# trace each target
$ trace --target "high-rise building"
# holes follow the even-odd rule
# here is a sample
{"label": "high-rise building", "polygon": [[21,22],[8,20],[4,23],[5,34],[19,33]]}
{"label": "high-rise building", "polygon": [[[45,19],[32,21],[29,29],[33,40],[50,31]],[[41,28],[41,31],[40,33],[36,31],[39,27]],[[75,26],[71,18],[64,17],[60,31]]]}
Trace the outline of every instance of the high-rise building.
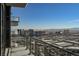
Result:
{"label": "high-rise building", "polygon": [[12,16],[11,19],[11,35],[14,35],[12,34],[17,35],[18,33],[18,31],[17,31],[19,27],[18,26],[20,18],[15,16]]}

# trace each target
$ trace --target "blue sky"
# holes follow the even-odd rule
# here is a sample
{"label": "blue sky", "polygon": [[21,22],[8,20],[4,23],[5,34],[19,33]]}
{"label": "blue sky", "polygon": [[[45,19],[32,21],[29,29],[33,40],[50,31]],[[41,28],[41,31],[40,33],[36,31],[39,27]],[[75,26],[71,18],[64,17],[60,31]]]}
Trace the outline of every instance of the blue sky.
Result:
{"label": "blue sky", "polygon": [[78,29],[79,25],[79,4],[57,4],[53,3],[49,4],[45,3],[41,4],[43,3],[39,3],[35,4],[37,3],[30,4],[30,3],[24,8],[12,8],[12,12],[11,10],[12,14],[12,16],[19,16],[20,18],[20,24],[19,22],[20,28],[24,28],[28,29],[26,28],[40,29],[54,29],[54,28],[56,29],[59,28],[57,29],[62,28],[74,28],[75,27],[76,28],[77,27]]}

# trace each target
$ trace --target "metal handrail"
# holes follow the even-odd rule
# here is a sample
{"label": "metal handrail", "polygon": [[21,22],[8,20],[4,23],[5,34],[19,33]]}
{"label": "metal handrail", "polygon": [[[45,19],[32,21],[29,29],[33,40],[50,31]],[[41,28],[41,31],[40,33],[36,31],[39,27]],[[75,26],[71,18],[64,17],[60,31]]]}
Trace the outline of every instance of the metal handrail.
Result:
{"label": "metal handrail", "polygon": [[[47,42],[40,40],[36,38],[34,38],[34,41],[36,41],[35,45],[37,49],[37,46],[36,45],[44,44],[46,46],[51,48],[51,50],[54,48],[58,49],[68,54],[68,55],[79,56],[79,54],[74,53],[68,50],[66,50],[54,44],[51,44]],[[50,54],[49,52],[48,54]],[[38,44],[39,43],[41,44]],[[36,50],[35,49],[35,51],[36,51]],[[36,55],[36,54],[35,53],[35,55]]]}

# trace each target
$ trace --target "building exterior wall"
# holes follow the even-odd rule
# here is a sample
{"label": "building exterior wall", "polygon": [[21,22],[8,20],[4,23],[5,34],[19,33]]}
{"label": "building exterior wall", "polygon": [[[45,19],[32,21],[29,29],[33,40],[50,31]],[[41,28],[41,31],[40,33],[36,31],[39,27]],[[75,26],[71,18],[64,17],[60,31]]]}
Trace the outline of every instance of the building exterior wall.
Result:
{"label": "building exterior wall", "polygon": [[1,37],[0,42],[0,50],[1,48],[0,53],[1,51],[0,55],[5,55],[5,49],[9,47],[10,47],[10,6],[6,6],[6,4],[2,3],[0,6],[1,7],[0,12],[1,10],[1,17],[0,21],[1,25],[0,23],[0,30],[1,28],[0,33],[1,34],[0,37]]}
{"label": "building exterior wall", "polygon": [[5,21],[6,17],[5,19],[5,13],[4,15],[5,11],[5,5],[3,4],[1,4],[1,26],[0,24],[1,28],[1,38],[0,42],[1,40],[0,44],[1,43],[0,47],[1,45],[1,49],[0,52],[1,50],[1,55],[4,55],[5,47],[5,45],[6,35],[3,34],[6,33],[6,29],[5,31],[6,28],[5,24],[6,25]]}

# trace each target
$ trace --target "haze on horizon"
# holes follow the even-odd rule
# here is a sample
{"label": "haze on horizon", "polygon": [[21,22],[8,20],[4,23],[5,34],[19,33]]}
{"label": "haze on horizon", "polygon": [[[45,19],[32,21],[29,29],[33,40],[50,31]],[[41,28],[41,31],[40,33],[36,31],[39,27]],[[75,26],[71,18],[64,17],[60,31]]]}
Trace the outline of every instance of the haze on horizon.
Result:
{"label": "haze on horizon", "polygon": [[36,29],[56,29],[71,28],[79,28],[79,4],[75,3],[70,4],[66,3],[68,4],[64,3],[66,4],[62,3],[28,3],[28,5],[24,8],[12,8],[12,12],[11,10],[12,14],[12,16],[19,16],[20,18],[20,24],[19,22],[20,28],[22,28],[29,29],[27,28]]}

